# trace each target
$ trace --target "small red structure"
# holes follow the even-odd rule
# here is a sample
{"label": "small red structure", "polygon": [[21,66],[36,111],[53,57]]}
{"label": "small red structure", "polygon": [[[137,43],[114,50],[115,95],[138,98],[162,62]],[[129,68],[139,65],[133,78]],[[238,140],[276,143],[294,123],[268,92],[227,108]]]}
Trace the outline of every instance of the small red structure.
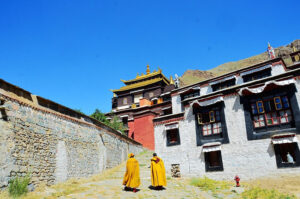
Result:
{"label": "small red structure", "polygon": [[236,182],[236,187],[240,187],[240,183],[239,185],[240,179],[238,175],[236,175],[234,179]]}

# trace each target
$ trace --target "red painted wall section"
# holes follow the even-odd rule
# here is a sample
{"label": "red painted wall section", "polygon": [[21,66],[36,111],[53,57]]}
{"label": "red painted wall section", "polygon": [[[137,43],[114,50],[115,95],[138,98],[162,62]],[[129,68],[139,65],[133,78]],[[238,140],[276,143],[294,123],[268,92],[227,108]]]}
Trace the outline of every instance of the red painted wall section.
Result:
{"label": "red painted wall section", "polygon": [[130,121],[128,121],[128,129],[129,127],[128,137],[132,138],[133,140],[134,138],[133,134],[134,130],[134,120]]}
{"label": "red painted wall section", "polygon": [[153,114],[147,114],[149,115],[144,115],[134,119],[134,140],[135,140],[140,143],[146,148],[151,149],[149,150],[154,150],[154,133],[153,118],[156,116]]}

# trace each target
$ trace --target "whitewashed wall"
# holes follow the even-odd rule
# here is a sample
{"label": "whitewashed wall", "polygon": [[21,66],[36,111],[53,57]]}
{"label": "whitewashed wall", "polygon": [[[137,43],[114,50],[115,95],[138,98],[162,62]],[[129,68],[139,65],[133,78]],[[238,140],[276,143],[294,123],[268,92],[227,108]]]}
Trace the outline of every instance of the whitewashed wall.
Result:
{"label": "whitewashed wall", "polygon": [[271,72],[272,76],[278,75],[286,72],[285,71],[285,70],[283,65],[282,64],[278,64],[272,67],[272,71]]}
{"label": "whitewashed wall", "polygon": [[172,108],[173,114],[180,113],[182,112],[181,98],[180,95],[175,95],[177,96],[172,96]]}
{"label": "whitewashed wall", "polygon": [[[222,151],[221,149],[224,171],[212,172],[205,172],[205,166],[204,155],[202,151],[202,146],[197,146],[196,141],[196,132],[195,119],[191,108],[186,108],[185,113],[184,120],[179,122],[180,145],[166,147],[166,133],[163,125],[155,126],[155,148],[157,153],[164,160],[167,172],[170,174],[171,164],[180,164],[180,171],[183,176],[207,176],[211,178],[232,180],[235,175],[239,175],[243,179],[248,179],[283,173],[300,173],[300,168],[285,168],[277,169],[276,160],[273,146],[271,143],[271,139],[265,139],[248,141],[247,138],[244,114],[242,104],[241,106],[239,96],[230,96],[224,97],[225,109],[225,117],[230,144],[222,144]],[[300,92],[296,93],[299,106],[300,104]],[[300,91],[300,82],[298,79],[297,84],[297,90]],[[298,140],[300,140],[300,136],[297,134]]]}

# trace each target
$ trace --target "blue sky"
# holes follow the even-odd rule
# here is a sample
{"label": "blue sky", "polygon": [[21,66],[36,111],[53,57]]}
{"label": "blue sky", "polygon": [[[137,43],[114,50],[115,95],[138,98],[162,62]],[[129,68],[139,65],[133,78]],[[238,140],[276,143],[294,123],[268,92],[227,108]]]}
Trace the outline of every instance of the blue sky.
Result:
{"label": "blue sky", "polygon": [[181,76],[187,69],[206,70],[226,62],[234,61],[252,56],[266,51],[268,40],[274,48],[285,45],[296,39],[300,39],[300,24],[298,10],[300,6],[300,1],[296,0],[292,1],[246,1],[222,1],[214,0],[208,1],[154,0],[150,1],[142,0],[98,0],[93,1],[65,0],[9,1],[1,0],[0,5],[0,78],[36,94],[74,109],[80,109],[87,114],[91,114],[97,107],[104,112],[110,111],[112,94],[109,89],[116,89],[122,86],[120,79],[133,79],[137,73],[145,72],[147,63],[152,71],[159,66],[167,77],[176,73]]}

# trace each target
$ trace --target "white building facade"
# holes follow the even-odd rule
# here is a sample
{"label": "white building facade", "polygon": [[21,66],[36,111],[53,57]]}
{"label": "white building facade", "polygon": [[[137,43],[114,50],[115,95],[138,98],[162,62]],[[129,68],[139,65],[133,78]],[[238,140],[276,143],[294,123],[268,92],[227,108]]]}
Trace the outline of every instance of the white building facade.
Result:
{"label": "white building facade", "polygon": [[172,168],[179,167],[182,176],[205,176],[215,179],[223,179],[232,180],[236,174],[243,179],[248,179],[285,173],[300,173],[300,154],[299,150],[300,130],[300,63],[295,63],[292,69],[287,68],[281,58],[277,58],[233,72],[225,75],[171,91],[173,114],[154,118],[155,151],[164,161],[167,172],[171,172]]}

